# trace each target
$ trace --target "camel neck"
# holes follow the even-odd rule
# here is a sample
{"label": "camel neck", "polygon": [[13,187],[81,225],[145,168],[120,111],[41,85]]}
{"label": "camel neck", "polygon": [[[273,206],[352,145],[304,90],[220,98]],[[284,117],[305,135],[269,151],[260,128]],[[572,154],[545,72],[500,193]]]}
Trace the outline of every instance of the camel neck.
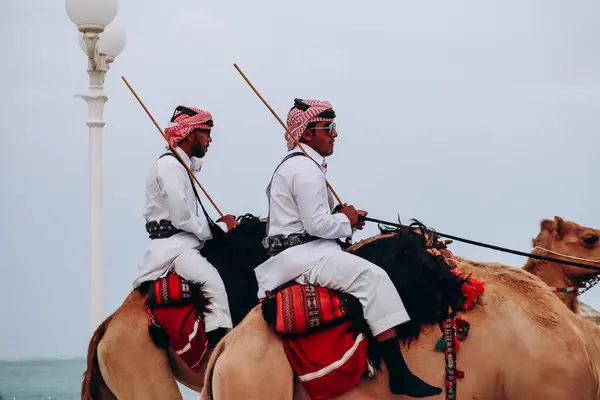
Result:
{"label": "camel neck", "polygon": [[[568,277],[564,268],[559,264],[542,261],[539,261],[529,268],[529,271],[538,277],[549,286],[556,288],[566,288],[576,286],[575,282]],[[579,308],[578,299],[576,291],[570,291],[568,292],[557,292],[556,294],[565,305],[574,312],[578,314]]]}

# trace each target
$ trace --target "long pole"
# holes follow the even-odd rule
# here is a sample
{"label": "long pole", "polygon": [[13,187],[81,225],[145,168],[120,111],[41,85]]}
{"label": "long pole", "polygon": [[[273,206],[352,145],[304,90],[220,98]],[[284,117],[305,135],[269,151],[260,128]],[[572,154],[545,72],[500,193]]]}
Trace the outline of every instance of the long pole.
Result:
{"label": "long pole", "polygon": [[89,117],[87,123],[89,130],[89,154],[90,158],[89,171],[90,184],[89,191],[89,220],[90,236],[89,240],[90,274],[90,320],[92,332],[96,329],[103,320],[104,286],[103,281],[104,277],[103,270],[103,235],[102,202],[102,133],[105,123],[103,117],[104,106],[107,99],[103,86],[105,77],[105,70],[88,68],[90,90],[85,99],[88,105],[88,111]]}
{"label": "long pole", "polygon": [[189,167],[184,163],[176,150],[171,144],[162,129],[151,114],[135,91],[123,75],[121,78],[129,89],[150,118],[165,140],[169,147],[169,148],[180,161],[190,175],[199,186],[220,216],[223,217],[224,215],[196,177],[191,171]]}
{"label": "long pole", "polygon": [[[297,146],[299,147],[306,157],[310,157],[306,152],[303,147],[298,140],[291,133],[287,127],[276,113],[261,95],[250,81],[238,66],[235,62],[233,65],[243,78],[250,87],[269,110],[288,134],[294,141]],[[326,184],[340,205],[343,205],[343,203],[333,188],[330,184],[326,178]]]}

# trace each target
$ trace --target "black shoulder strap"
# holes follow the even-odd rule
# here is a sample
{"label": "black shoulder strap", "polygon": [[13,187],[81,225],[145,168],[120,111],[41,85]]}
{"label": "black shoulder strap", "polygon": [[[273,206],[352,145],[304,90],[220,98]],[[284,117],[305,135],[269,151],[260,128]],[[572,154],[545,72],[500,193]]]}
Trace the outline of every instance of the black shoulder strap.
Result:
{"label": "black shoulder strap", "polygon": [[[307,155],[302,152],[296,152],[288,154],[275,169],[273,173],[269,184],[267,187],[267,197],[269,197],[269,195],[271,184],[275,174],[280,167],[284,163],[288,160],[294,157],[299,156],[303,156],[307,157]],[[319,169],[321,168],[319,164],[313,159],[309,157],[308,158],[316,164]]]}
{"label": "black shoulder strap", "polygon": [[[203,205],[198,194],[195,184],[190,172],[186,170],[186,171],[196,199],[200,206],[208,222],[209,226],[213,239],[218,237],[222,237],[225,233],[212,219],[208,214]],[[159,159],[168,156],[172,156],[183,165],[184,164],[180,157],[172,152],[166,152],[159,157]]]}
{"label": "black shoulder strap", "polygon": [[[291,158],[298,156],[303,156],[307,157],[317,165],[320,170],[321,167],[316,161],[302,152],[295,152],[287,155],[280,163],[276,168],[272,175],[270,183],[267,187],[266,192],[268,200],[268,216],[266,230],[266,235],[268,235],[269,228],[270,224],[270,190],[273,178],[275,174],[282,164]],[[329,190],[327,194],[330,194]]]}
{"label": "black shoulder strap", "polygon": [[275,174],[280,167],[288,160],[294,157],[299,156],[304,156],[306,155],[302,152],[296,152],[288,154],[285,158],[284,156],[283,160],[280,163],[275,169],[272,175],[270,182],[267,187],[267,197],[271,197],[269,195],[271,185]]}
{"label": "black shoulder strap", "polygon": [[288,160],[294,157],[301,156],[307,156],[302,152],[296,152],[286,155],[280,163],[275,169],[273,173],[270,181],[268,185],[266,190],[266,194],[268,199],[268,214],[265,234],[268,235],[269,228],[270,224],[270,191],[272,183],[274,176],[280,167]]}

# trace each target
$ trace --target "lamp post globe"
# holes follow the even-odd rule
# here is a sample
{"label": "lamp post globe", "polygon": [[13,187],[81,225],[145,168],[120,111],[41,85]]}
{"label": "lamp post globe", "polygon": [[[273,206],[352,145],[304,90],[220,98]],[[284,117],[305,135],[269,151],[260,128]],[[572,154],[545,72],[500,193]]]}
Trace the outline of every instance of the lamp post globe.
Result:
{"label": "lamp post globe", "polygon": [[[114,19],[99,36],[98,45],[97,49],[99,54],[102,54],[106,56],[106,62],[109,63],[113,62],[116,57],[122,52],[126,44],[126,32],[122,23],[118,19]],[[80,33],[79,38],[79,44],[83,52],[87,54],[88,51],[86,43],[84,39],[84,33]]]}
{"label": "lamp post globe", "polygon": [[123,26],[117,18],[109,25],[108,25],[100,36],[99,44],[98,50],[100,54],[105,54],[108,62],[112,62],[124,49],[126,42],[126,34]]}
{"label": "lamp post globe", "polygon": [[78,28],[82,32],[86,31],[99,33],[103,31],[106,26],[110,24],[117,14],[118,8],[118,0],[66,0],[65,3],[67,13],[70,19]]}

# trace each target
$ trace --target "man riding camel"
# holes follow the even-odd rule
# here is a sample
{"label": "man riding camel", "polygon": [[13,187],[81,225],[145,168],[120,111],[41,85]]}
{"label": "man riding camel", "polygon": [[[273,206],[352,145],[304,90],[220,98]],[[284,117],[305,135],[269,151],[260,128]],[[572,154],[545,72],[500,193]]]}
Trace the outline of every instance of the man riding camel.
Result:
{"label": "man riding camel", "polygon": [[146,203],[143,215],[146,220],[146,228],[151,240],[139,269],[139,276],[134,282],[134,289],[146,282],[151,282],[172,271],[185,280],[203,284],[203,289],[210,301],[209,312],[205,316],[205,331],[210,346],[214,347],[223,335],[232,328],[232,324],[227,295],[224,284],[218,272],[200,253],[204,243],[213,238],[213,229],[221,229],[226,232],[239,225],[234,216],[226,215],[215,224],[209,218],[201,203],[191,176],[181,162],[185,163],[193,173],[199,172],[204,157],[212,140],[211,135],[213,121],[210,113],[196,108],[177,106],[170,121],[170,125],[164,132],[171,145],[181,157],[181,161],[170,151],[162,155],[153,165],[148,175],[146,183]]}
{"label": "man riding camel", "polygon": [[269,201],[269,218],[265,242],[270,258],[255,269],[259,290],[258,295],[261,299],[265,294],[290,281],[321,286],[348,293],[356,297],[362,304],[365,318],[373,334],[381,345],[381,351],[390,375],[389,386],[392,393],[421,398],[440,394],[442,390],[426,383],[412,373],[404,360],[394,327],[410,320],[399,294],[383,269],[361,258],[343,251],[338,241],[350,238],[356,229],[362,229],[365,223],[359,219],[367,213],[350,205],[343,205],[337,213],[333,212],[333,199],[326,185],[326,157],[332,155],[336,136],[335,113],[331,104],[327,101],[295,99],[295,103],[288,114],[287,123],[289,131],[302,145],[309,157],[305,156],[294,140],[286,133],[288,153],[275,171],[267,190]]}

